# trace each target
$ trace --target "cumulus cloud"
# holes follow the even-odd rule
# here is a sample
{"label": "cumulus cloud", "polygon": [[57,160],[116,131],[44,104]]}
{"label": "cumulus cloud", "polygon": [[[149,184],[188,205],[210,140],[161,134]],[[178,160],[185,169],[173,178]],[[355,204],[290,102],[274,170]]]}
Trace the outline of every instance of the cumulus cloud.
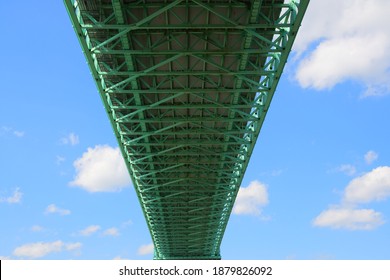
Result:
{"label": "cumulus cloud", "polygon": [[258,181],[252,181],[248,187],[241,187],[238,193],[233,209],[233,213],[239,215],[261,215],[261,208],[268,204],[268,194],[267,189],[265,185]]}
{"label": "cumulus cloud", "polygon": [[90,192],[107,192],[120,191],[122,188],[130,186],[131,183],[129,175],[119,148],[114,148],[106,145],[102,146],[98,145],[93,148],[88,148],[87,152],[84,153],[81,158],[78,159],[73,163],[77,173],[75,179],[69,184],[72,186],[77,186]]}
{"label": "cumulus cloud", "polygon": [[76,243],[65,243],[60,240],[52,242],[42,242],[32,243],[26,244],[16,248],[13,252],[13,255],[19,257],[24,257],[33,259],[36,258],[40,258],[45,256],[51,253],[66,251],[73,251],[81,248],[82,244],[78,242]]}
{"label": "cumulus cloud", "polygon": [[103,234],[103,235],[110,236],[119,236],[120,234],[118,229],[114,227],[110,228],[104,231]]}
{"label": "cumulus cloud", "polygon": [[11,204],[20,203],[22,198],[23,194],[20,190],[19,188],[16,188],[11,196],[5,197],[0,197],[0,203],[4,203],[3,202]]}
{"label": "cumulus cloud", "polygon": [[89,226],[79,232],[81,234],[79,235],[85,236],[89,236],[98,231],[101,227],[98,225],[93,225]]}
{"label": "cumulus cloud", "polygon": [[49,204],[51,205],[48,205],[45,211],[45,214],[58,214],[63,216],[64,215],[68,215],[72,212],[71,211],[67,209],[63,209],[58,207],[54,204]]}
{"label": "cumulus cloud", "polygon": [[371,209],[359,209],[359,205],[376,201],[384,200],[390,196],[390,166],[381,166],[365,174],[355,178],[347,185],[344,191],[342,200],[340,205],[331,207],[323,212],[313,220],[313,226],[324,227],[329,227],[337,229],[360,230],[371,230],[377,228],[385,222],[381,213]]}
{"label": "cumulus cloud", "polygon": [[319,216],[317,216],[313,222],[314,226],[321,227],[330,227],[336,229],[359,230],[371,230],[376,228],[384,223],[383,219],[382,214],[371,209],[361,209],[339,208],[332,208],[322,212]]}
{"label": "cumulus cloud", "polygon": [[70,133],[66,136],[60,139],[61,143],[65,145],[69,145],[73,146],[78,144],[79,142],[79,136],[72,132]]}
{"label": "cumulus cloud", "polygon": [[151,243],[149,244],[140,246],[138,250],[138,255],[146,255],[153,254],[154,252],[154,247],[153,243]]}
{"label": "cumulus cloud", "polygon": [[374,151],[371,150],[367,152],[364,157],[365,161],[368,165],[372,164],[374,161],[378,159],[378,154]]}
{"label": "cumulus cloud", "polygon": [[361,0],[347,0],[343,1],[333,0],[326,1],[313,1],[309,6],[296,40],[294,44],[294,49],[302,59],[299,63],[295,77],[303,88],[311,87],[318,90],[329,89],[337,84],[346,80],[354,80],[362,82],[367,86],[363,96],[382,95],[390,92],[390,53],[386,50],[390,49],[390,32],[387,26],[387,13],[390,9],[390,2],[386,0],[365,1]]}
{"label": "cumulus cloud", "polygon": [[390,166],[382,166],[372,170],[372,171],[365,174],[352,180],[345,189],[344,200],[349,203],[368,203],[374,201],[384,200],[390,196]]}

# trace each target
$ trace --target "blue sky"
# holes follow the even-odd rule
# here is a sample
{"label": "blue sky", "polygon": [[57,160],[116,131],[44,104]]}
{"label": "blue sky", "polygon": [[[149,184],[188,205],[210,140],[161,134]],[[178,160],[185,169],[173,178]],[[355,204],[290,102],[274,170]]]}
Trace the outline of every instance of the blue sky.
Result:
{"label": "blue sky", "polygon": [[[223,259],[389,259],[390,179],[390,135],[387,122],[390,118],[390,32],[386,24],[390,4],[387,0],[364,1],[360,0],[326,1],[312,0],[261,132],[221,246]],[[20,4],[14,1],[0,2],[2,39],[1,50],[0,157],[0,259],[152,259],[152,244],[140,206],[123,165],[112,130],[62,1],[43,1],[38,6],[33,0]]]}

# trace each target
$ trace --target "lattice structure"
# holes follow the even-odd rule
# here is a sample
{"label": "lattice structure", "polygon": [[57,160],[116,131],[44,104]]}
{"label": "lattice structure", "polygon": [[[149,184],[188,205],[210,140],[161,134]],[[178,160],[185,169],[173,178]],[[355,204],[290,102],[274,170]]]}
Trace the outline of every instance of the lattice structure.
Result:
{"label": "lattice structure", "polygon": [[113,127],[146,218],[155,248],[155,259],[219,259],[221,241],[240,185],[271,100],[307,5],[309,1],[255,0],[251,1],[187,0],[165,1],[161,0],[143,1],[115,0],[64,0],[65,4],[97,85]]}

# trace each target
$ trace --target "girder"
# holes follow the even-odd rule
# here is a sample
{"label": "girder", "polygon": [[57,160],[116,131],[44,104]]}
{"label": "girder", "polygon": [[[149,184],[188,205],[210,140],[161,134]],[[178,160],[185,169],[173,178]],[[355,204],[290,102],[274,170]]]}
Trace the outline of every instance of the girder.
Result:
{"label": "girder", "polygon": [[144,213],[154,243],[156,259],[219,259],[221,242],[238,191],[278,82],[309,0],[236,0],[178,0],[174,1],[152,0],[64,0],[66,6],[112,125]]}

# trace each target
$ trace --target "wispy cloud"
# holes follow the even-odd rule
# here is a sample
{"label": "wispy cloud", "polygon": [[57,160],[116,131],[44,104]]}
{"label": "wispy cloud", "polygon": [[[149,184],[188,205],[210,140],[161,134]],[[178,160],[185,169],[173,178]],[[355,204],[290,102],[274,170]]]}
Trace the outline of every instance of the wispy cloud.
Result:
{"label": "wispy cloud", "polygon": [[277,177],[281,175],[282,175],[285,170],[281,169],[273,169],[275,170],[266,171],[261,173],[260,175],[263,176]]}
{"label": "wispy cloud", "polygon": [[35,225],[33,226],[29,229],[33,232],[40,232],[44,230],[44,228],[38,225]]}
{"label": "wispy cloud", "polygon": [[7,203],[11,204],[20,203],[22,198],[23,194],[20,190],[19,188],[16,188],[11,196],[5,197],[0,197],[0,203]]}
{"label": "wispy cloud", "polygon": [[350,164],[343,164],[337,168],[336,169],[337,172],[341,172],[349,176],[352,176],[356,174],[356,170],[357,171],[355,166]]}
{"label": "wispy cloud", "polygon": [[121,227],[124,228],[125,228],[132,225],[133,223],[134,222],[130,219],[126,221],[121,224]]}
{"label": "wispy cloud", "polygon": [[16,137],[22,137],[26,134],[25,133],[24,131],[20,131],[14,130],[13,133]]}
{"label": "wispy cloud", "polygon": [[3,133],[0,133],[1,134],[9,134],[14,136],[20,138],[25,136],[25,132],[20,130],[17,130],[11,127],[6,126],[2,126],[0,131]]}
{"label": "wispy cloud", "polygon": [[79,144],[79,136],[72,132],[66,136],[60,139],[60,142],[65,145],[69,145],[73,146]]}
{"label": "wispy cloud", "polygon": [[120,234],[118,229],[114,227],[110,228],[104,231],[103,234],[103,235],[108,236],[119,236]]}
{"label": "wispy cloud", "polygon": [[58,214],[64,216],[62,215],[67,215],[71,214],[71,211],[67,209],[63,209],[58,207],[54,204],[49,204],[51,205],[48,205],[45,211],[45,214]]}
{"label": "wispy cloud", "polygon": [[119,191],[123,188],[128,187],[131,185],[130,177],[119,148],[114,148],[106,145],[102,146],[97,145],[93,148],[88,148],[87,152],[84,153],[81,158],[78,159],[73,163],[77,173],[75,179],[69,184],[72,186],[77,186],[90,192],[110,192]]}
{"label": "wispy cloud", "polygon": [[127,258],[125,258],[121,256],[117,256],[112,259],[114,260],[130,260]]}
{"label": "wispy cloud", "polygon": [[85,236],[89,236],[101,229],[102,228],[98,225],[93,225],[89,226],[79,232],[81,234],[79,235]]}
{"label": "wispy cloud", "polygon": [[57,155],[56,158],[56,164],[59,165],[66,160],[65,157],[64,157]]}
{"label": "wispy cloud", "polygon": [[82,245],[82,243],[78,242],[74,242],[76,243],[67,243],[64,245],[64,249],[68,251],[74,251],[80,249]]}
{"label": "wispy cloud", "polygon": [[371,150],[367,152],[364,157],[366,164],[370,165],[371,164],[378,159],[378,154],[374,151]]}
{"label": "wispy cloud", "polygon": [[146,255],[153,254],[154,252],[154,247],[153,243],[151,243],[149,244],[140,246],[138,249],[138,255]]}
{"label": "wispy cloud", "polygon": [[262,183],[258,181],[252,181],[248,187],[241,187],[238,193],[233,210],[233,213],[239,215],[260,215],[262,211],[261,208],[268,204],[268,196],[267,187]]}
{"label": "wispy cloud", "polygon": [[77,250],[81,248],[82,244],[78,242],[76,243],[65,243],[60,240],[52,242],[43,242],[29,243],[18,247],[13,251],[13,255],[17,257],[22,257],[33,259],[40,258],[52,253],[58,253],[64,251],[73,251]]}

